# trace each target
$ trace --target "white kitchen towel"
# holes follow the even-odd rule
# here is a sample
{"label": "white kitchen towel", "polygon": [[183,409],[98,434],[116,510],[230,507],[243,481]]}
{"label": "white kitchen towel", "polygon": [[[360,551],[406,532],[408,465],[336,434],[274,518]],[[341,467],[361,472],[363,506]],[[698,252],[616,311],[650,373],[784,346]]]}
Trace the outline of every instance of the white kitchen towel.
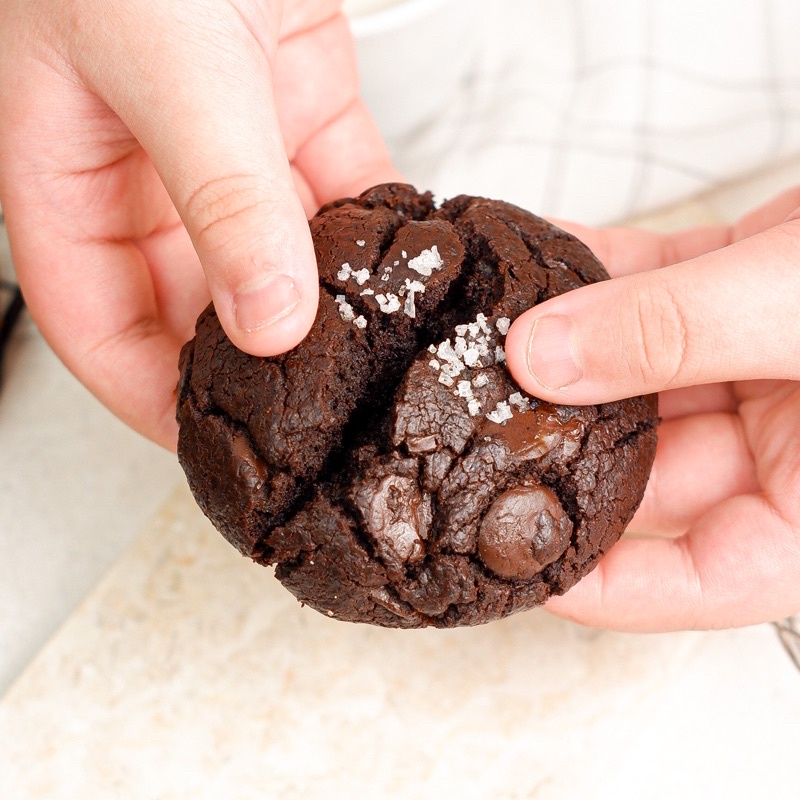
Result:
{"label": "white kitchen towel", "polygon": [[[393,143],[398,164],[413,181],[445,197],[464,192],[503,198],[539,213],[595,224],[609,223],[672,203],[781,161],[800,152],[800,2],[793,0],[495,0],[482,4],[482,18],[474,31],[481,41],[473,70],[431,123]],[[436,80],[436,54],[430,52],[431,80]]]}

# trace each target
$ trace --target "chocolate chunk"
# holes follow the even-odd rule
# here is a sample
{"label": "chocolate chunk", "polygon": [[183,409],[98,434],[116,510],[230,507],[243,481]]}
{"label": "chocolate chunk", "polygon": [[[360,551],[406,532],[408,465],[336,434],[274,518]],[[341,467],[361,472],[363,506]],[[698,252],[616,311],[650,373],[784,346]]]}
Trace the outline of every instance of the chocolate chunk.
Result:
{"label": "chocolate chunk", "polygon": [[494,501],[482,521],[478,541],[478,551],[482,560],[490,570],[501,577],[528,580],[562,555],[568,546],[573,527],[572,523],[556,496],[547,488],[540,486],[518,486],[505,492]]}
{"label": "chocolate chunk", "polygon": [[402,562],[417,562],[425,556],[425,543],[432,521],[430,495],[423,493],[416,476],[404,476],[390,473],[380,478],[366,481],[360,484],[354,496],[354,503],[360,514],[366,530],[372,537],[385,560],[398,560]]}
{"label": "chocolate chunk", "polygon": [[607,277],[601,265],[583,244],[544,220],[507,203],[463,196],[436,207],[430,195],[393,183],[325,205],[310,223],[320,274],[320,306],[312,331],[294,351],[267,359],[250,356],[232,345],[210,305],[198,320],[195,338],[182,349],[178,403],[179,457],[198,504],[231,543],[259,563],[275,566],[275,575],[302,603],[338,619],[396,627],[477,625],[537,605],[575,585],[619,538],[641,499],[655,452],[657,416],[655,396],[639,397],[599,406],[557,407],[522,392],[505,367],[505,337],[514,319],[528,308],[558,294]]}

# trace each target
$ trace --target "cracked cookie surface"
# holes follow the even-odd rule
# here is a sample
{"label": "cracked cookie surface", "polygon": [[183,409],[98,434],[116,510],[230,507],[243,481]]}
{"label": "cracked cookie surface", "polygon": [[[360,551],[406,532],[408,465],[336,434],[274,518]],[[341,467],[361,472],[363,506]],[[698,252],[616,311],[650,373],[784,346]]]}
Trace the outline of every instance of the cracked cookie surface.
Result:
{"label": "cracked cookie surface", "polygon": [[619,538],[640,502],[655,452],[657,411],[654,395],[589,407],[552,406],[522,392],[505,369],[504,339],[510,323],[526,309],[558,294],[607,277],[602,265],[579,240],[530,213],[504,202],[461,196],[436,207],[430,195],[393,183],[324,206],[310,222],[320,273],[320,308],[310,334],[294,351],[271,358],[257,358],[238,351],[225,335],[211,306],[199,317],[195,338],[183,348],[178,402],[179,458],[198,504],[224,536],[244,554],[265,565],[274,563],[276,576],[300,601],[332,617],[393,627],[477,625],[537,605],[575,585]]}

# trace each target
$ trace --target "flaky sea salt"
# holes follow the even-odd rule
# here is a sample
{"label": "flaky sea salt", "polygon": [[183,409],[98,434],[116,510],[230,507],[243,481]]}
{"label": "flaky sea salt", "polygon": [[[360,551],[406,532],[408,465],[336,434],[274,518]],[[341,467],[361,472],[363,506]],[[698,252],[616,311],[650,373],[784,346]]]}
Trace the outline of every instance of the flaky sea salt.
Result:
{"label": "flaky sea salt", "polygon": [[356,316],[351,304],[347,303],[345,295],[336,295],[335,300],[338,305],[339,314],[342,320],[346,322],[349,322],[354,320]]}
{"label": "flaky sea salt", "polygon": [[364,330],[367,326],[367,321],[363,315],[360,315],[353,320],[353,324],[357,327]]}
{"label": "flaky sea salt", "polygon": [[429,362],[429,366],[436,371],[438,371],[439,370],[441,365],[439,361],[435,359],[431,359]]}
{"label": "flaky sea salt", "polygon": [[346,262],[342,264],[340,269],[337,274],[337,278],[341,281],[346,282],[349,278],[352,273],[351,265]]}
{"label": "flaky sea salt", "polygon": [[463,359],[466,366],[471,368],[479,365],[480,361],[480,354],[478,350],[473,347],[469,347],[463,354]]}
{"label": "flaky sea salt", "polygon": [[438,345],[437,353],[440,359],[444,361],[451,362],[459,360],[457,355],[452,346],[449,338]]}
{"label": "flaky sea salt", "polygon": [[515,392],[508,397],[508,403],[519,411],[522,412],[529,410],[530,406],[530,401],[519,392]]}
{"label": "flaky sea salt", "polygon": [[459,380],[457,386],[457,394],[461,397],[467,399],[471,399],[473,396],[473,390],[470,381],[464,380]]}
{"label": "flaky sea salt", "polygon": [[375,294],[375,291],[371,288],[367,288],[360,292],[361,297],[362,296],[371,296]]}
{"label": "flaky sea salt", "polygon": [[359,285],[363,285],[370,277],[370,271],[363,267],[360,271],[353,272],[353,276],[358,284]]}
{"label": "flaky sea salt", "polygon": [[366,243],[365,240],[361,239],[357,240],[356,241],[357,246],[362,247],[364,247]]}
{"label": "flaky sea salt", "polygon": [[444,373],[449,375],[454,378],[460,375],[465,369],[463,362],[458,360],[454,361],[450,361],[442,365],[441,369]]}
{"label": "flaky sea salt", "polygon": [[486,414],[487,419],[498,424],[502,424],[507,421],[513,418],[513,413],[507,401],[499,401],[495,409],[495,410]]}
{"label": "flaky sea salt", "polygon": [[[444,263],[438,251],[438,247],[435,245],[429,249],[423,250],[418,256],[408,261],[408,267],[422,275],[427,277],[431,276],[433,270],[441,269]],[[402,256],[406,257],[405,250]]]}
{"label": "flaky sea salt", "polygon": [[402,307],[398,296],[392,293],[387,293],[387,295],[380,294],[374,296],[379,305],[381,311],[388,314],[396,312]]}
{"label": "flaky sea salt", "polygon": [[[497,344],[498,336],[504,336],[510,328],[511,320],[507,317],[500,317],[493,325],[484,313],[478,313],[474,322],[456,325],[454,329],[455,336],[427,348],[434,357],[428,364],[437,363],[438,381],[453,391],[454,395],[464,400],[470,415],[474,417],[484,412],[482,404],[473,392],[490,384],[489,374],[483,371],[486,366],[503,364],[506,360],[504,346]],[[530,400],[519,392],[514,392],[505,400],[498,402],[494,409],[484,415],[488,420],[502,425],[514,417],[514,412],[523,413],[531,409]],[[461,374],[470,370],[471,380],[464,380]]]}

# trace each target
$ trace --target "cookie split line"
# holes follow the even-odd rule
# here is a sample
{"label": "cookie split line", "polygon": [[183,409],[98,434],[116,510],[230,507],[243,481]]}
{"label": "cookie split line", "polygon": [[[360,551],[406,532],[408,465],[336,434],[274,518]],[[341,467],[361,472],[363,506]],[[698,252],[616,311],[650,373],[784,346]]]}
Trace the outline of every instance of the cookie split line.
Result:
{"label": "cookie split line", "polygon": [[[456,386],[456,378],[466,370],[481,370],[486,367],[505,363],[505,350],[502,344],[495,344],[493,350],[490,344],[495,333],[505,338],[512,321],[507,317],[499,317],[493,325],[483,313],[478,313],[474,322],[455,326],[455,345],[449,338],[437,345],[429,345],[429,353],[439,357],[429,360],[429,366],[439,374],[439,382],[448,387]],[[405,298],[402,311],[412,319],[416,317],[415,294],[426,292],[423,281],[407,278],[398,293],[378,294],[369,286],[358,293],[363,297],[373,296],[381,312],[391,314],[401,309],[401,298]],[[468,412],[473,418],[483,411],[483,404],[473,393],[488,384],[488,377],[481,371],[470,380],[459,380],[453,393],[466,401]],[[531,408],[530,400],[518,392],[514,392],[508,398],[497,403],[494,409],[485,414],[486,420],[503,425],[514,416],[512,407],[522,414]],[[434,271],[442,269],[444,263],[437,245],[433,245],[407,261],[407,267],[425,277],[430,277]],[[358,315],[343,293],[335,297],[341,319],[345,322],[351,322],[358,328],[364,330],[368,324],[364,315]],[[354,270],[349,262],[343,262],[337,274],[337,279],[345,284],[352,280],[360,287],[367,283],[373,277],[369,269]],[[380,281],[387,281],[394,268],[400,266],[400,260],[395,260],[392,265],[385,265]],[[408,259],[407,250],[401,251],[402,259]],[[359,247],[364,247],[364,239],[355,241]]]}

